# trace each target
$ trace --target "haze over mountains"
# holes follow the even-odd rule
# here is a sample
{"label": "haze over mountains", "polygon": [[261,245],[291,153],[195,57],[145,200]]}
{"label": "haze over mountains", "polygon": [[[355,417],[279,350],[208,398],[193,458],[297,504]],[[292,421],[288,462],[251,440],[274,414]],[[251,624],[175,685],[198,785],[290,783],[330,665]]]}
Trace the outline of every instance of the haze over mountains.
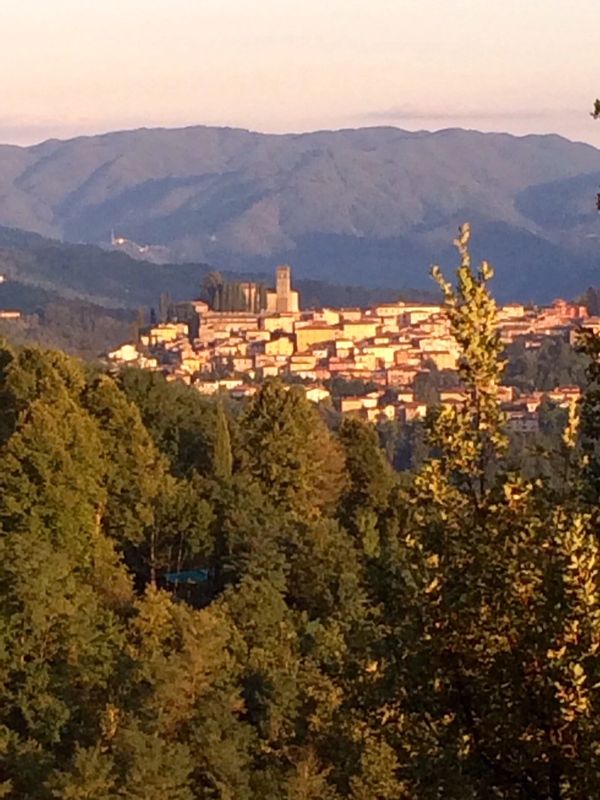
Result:
{"label": "haze over mountains", "polygon": [[0,146],[0,224],[74,242],[109,243],[111,231],[141,244],[165,247],[170,260],[202,262],[237,271],[270,271],[276,262],[292,263],[296,276],[372,286],[430,288],[429,267],[433,261],[449,267],[455,261],[451,243],[458,224],[470,219],[474,230],[474,256],[487,258],[496,266],[496,293],[500,298],[545,301],[557,295],[573,296],[590,285],[600,285],[600,226],[593,202],[600,178],[600,150],[553,135],[518,137],[461,130],[412,133],[390,127],[269,136],[237,129],[195,127],[177,130],[145,129],[63,141],[51,140],[32,147]]}

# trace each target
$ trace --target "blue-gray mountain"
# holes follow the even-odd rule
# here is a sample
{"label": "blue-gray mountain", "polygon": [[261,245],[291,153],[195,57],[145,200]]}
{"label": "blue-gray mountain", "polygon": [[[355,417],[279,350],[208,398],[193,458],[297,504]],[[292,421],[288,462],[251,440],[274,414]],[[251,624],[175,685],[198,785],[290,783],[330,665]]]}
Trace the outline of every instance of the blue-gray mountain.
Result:
{"label": "blue-gray mountain", "polygon": [[142,244],[161,245],[170,260],[207,262],[225,270],[270,272],[275,262],[288,261],[299,277],[402,288],[428,287],[428,265],[437,260],[447,267],[455,261],[450,243],[459,223],[470,219],[474,230],[474,255],[487,257],[496,267],[496,292],[501,299],[548,300],[557,295],[573,296],[588,286],[600,284],[600,225],[593,201],[600,178],[600,150],[553,135],[520,137],[460,130],[412,133],[389,127],[290,135],[268,135],[233,129],[194,127],[179,130],[148,129],[61,141],[52,140],[33,147],[0,146],[0,223],[75,242],[106,243],[113,232]]}

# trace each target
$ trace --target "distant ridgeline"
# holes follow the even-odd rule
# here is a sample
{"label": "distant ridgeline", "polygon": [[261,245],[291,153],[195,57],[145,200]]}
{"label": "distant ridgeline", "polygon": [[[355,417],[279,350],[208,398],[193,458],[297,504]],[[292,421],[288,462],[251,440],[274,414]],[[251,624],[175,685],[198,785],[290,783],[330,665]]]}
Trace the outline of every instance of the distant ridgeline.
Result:
{"label": "distant ridgeline", "polygon": [[272,289],[266,288],[263,282],[249,281],[225,280],[220,273],[213,272],[208,275],[203,284],[202,299],[206,301],[212,310],[222,312],[240,312],[259,313],[263,311],[273,313],[293,313],[299,311],[299,293],[291,289],[291,268],[287,266],[278,266],[276,272],[276,287]]}

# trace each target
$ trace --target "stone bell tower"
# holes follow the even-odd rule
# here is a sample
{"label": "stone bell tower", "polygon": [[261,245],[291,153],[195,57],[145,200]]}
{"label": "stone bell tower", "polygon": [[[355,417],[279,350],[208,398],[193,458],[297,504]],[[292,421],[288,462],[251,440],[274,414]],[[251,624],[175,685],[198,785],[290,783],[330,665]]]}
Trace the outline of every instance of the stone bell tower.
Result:
{"label": "stone bell tower", "polygon": [[276,309],[278,313],[288,313],[295,310],[292,301],[291,278],[291,268],[288,266],[278,266],[276,270]]}

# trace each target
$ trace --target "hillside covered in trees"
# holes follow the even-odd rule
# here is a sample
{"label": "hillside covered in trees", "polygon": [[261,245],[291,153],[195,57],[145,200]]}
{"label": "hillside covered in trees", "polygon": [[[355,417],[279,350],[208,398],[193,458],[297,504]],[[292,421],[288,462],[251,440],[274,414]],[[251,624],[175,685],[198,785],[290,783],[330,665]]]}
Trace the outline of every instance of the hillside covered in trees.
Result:
{"label": "hillside covered in trees", "polygon": [[[161,295],[168,295],[175,301],[190,300],[199,295],[204,280],[214,271],[207,263],[161,264],[135,259],[118,250],[107,250],[95,245],[71,244],[24,231],[0,227],[0,272],[6,279],[0,286],[0,306],[11,305],[28,312],[51,300],[76,300],[111,309],[131,309],[156,307]],[[396,289],[389,285],[371,289],[339,282],[342,277],[339,273],[332,283],[320,280],[295,280],[295,284],[301,293],[304,307],[327,306],[334,307],[364,305],[393,300],[400,296],[410,299],[422,299],[434,296],[431,290]],[[225,272],[223,277],[233,280],[254,278],[271,286],[276,262],[271,262],[268,273],[245,274]]]}
{"label": "hillside covered in trees", "polygon": [[[57,348],[86,359],[92,359],[134,337],[133,327],[140,318],[148,320],[154,310],[159,316],[161,304],[171,301],[186,301],[198,297],[207,278],[214,274],[212,267],[202,263],[174,264],[158,264],[135,259],[120,251],[110,251],[94,245],[70,244],[25,231],[0,227],[0,309],[19,310],[24,317],[19,324],[0,320],[0,334],[17,343],[38,343]],[[301,294],[303,307],[356,307],[397,299],[426,299],[436,296],[430,291],[399,290],[392,288],[370,288],[307,279],[294,282]],[[251,277],[269,287],[273,281],[273,271],[268,274],[244,275],[244,281]],[[230,282],[240,278],[236,273],[225,272],[222,277]]]}
{"label": "hillside covered in trees", "polygon": [[354,418],[330,426],[299,388],[269,381],[241,408],[204,400],[192,389],[134,369],[111,376],[54,351],[0,345],[0,796],[14,800],[434,800],[541,799],[586,800],[600,795],[600,609],[597,524],[600,483],[600,373],[597,341],[587,343],[589,388],[581,407],[573,407],[552,458],[555,479],[524,475],[511,460],[496,394],[502,371],[487,264],[471,269],[466,227],[458,242],[461,260],[455,288],[436,272],[463,355],[461,376],[470,396],[464,406],[441,409],[427,420],[426,452],[417,470],[394,473],[372,428]]}

